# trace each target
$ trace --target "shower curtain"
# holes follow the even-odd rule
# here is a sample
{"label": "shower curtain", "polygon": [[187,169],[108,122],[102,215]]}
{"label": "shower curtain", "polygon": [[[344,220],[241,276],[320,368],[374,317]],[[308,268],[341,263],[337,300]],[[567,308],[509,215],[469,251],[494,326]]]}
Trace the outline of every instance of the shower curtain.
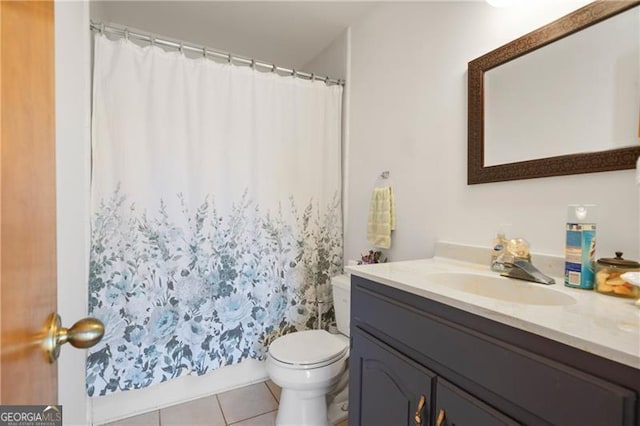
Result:
{"label": "shower curtain", "polygon": [[263,359],[268,343],[281,334],[317,326],[319,310],[324,324],[332,319],[330,278],[342,269],[341,179],[341,106],[342,88],[213,61],[205,58],[194,59],[153,46],[142,47],[125,40],[113,41],[100,34],[95,37],[93,120],[92,226],[89,289],[89,313],[103,321],[107,331],[102,341],[90,350],[87,362],[86,391],[92,396],[145,387],[186,374],[199,374],[249,358]]}

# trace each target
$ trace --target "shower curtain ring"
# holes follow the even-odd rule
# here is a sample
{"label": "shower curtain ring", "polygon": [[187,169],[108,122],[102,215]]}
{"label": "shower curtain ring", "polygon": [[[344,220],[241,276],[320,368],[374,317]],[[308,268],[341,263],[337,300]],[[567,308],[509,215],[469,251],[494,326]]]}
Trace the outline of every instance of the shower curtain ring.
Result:
{"label": "shower curtain ring", "polygon": [[183,42],[180,42],[179,47],[179,52],[180,54],[184,54],[184,46]]}
{"label": "shower curtain ring", "polygon": [[311,81],[314,82],[315,82],[316,78],[315,73],[312,73],[311,76]]}
{"label": "shower curtain ring", "polygon": [[203,47],[202,49],[204,59],[205,58],[207,58],[207,52],[206,47]]}
{"label": "shower curtain ring", "polygon": [[277,70],[277,68],[275,64],[272,64],[271,72],[275,73]]}
{"label": "shower curtain ring", "polygon": [[153,35],[150,39],[150,44],[152,47],[155,46],[156,41],[156,37],[154,36]]}
{"label": "shower curtain ring", "polygon": [[251,62],[250,67],[253,69],[255,69],[255,59],[251,59]]}
{"label": "shower curtain ring", "polygon": [[330,81],[330,80],[329,76],[326,76],[324,80],[325,84],[327,84],[328,85]]}
{"label": "shower curtain ring", "polygon": [[126,41],[129,41],[129,30],[127,27],[124,31],[124,36]]}
{"label": "shower curtain ring", "polygon": [[100,24],[100,33],[104,35],[105,30],[105,26],[104,22]]}
{"label": "shower curtain ring", "polygon": [[231,64],[232,62],[232,57],[231,53],[228,53],[227,56],[227,60],[228,64]]}
{"label": "shower curtain ring", "polygon": [[292,73],[291,76],[295,78],[297,77],[297,71],[294,69],[292,69]]}

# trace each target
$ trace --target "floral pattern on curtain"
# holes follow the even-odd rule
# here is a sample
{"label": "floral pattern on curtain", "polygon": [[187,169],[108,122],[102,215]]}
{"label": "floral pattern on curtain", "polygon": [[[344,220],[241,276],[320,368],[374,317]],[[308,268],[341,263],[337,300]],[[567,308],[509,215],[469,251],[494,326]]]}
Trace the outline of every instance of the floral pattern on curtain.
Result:
{"label": "floral pattern on curtain", "polygon": [[263,359],[269,343],[278,336],[296,330],[324,327],[333,319],[330,278],[342,270],[342,218],[340,192],[340,118],[341,88],[260,73],[249,69],[192,59],[154,47],[144,47],[96,36],[94,83],[92,218],[89,289],[89,312],[107,325],[105,337],[88,355],[86,385],[89,396],[105,395],[116,391],[142,388],[186,374],[200,374],[250,358]]}

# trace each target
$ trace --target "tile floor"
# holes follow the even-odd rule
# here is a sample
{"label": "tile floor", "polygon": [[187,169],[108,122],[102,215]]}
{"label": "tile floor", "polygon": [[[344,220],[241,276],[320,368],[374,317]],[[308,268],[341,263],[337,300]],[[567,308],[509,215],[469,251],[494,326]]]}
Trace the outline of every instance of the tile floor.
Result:
{"label": "tile floor", "polygon": [[[219,394],[206,397],[111,423],[105,426],[209,426],[275,426],[275,422],[280,394],[280,388],[270,381],[259,383]],[[337,426],[348,426],[346,419]]]}

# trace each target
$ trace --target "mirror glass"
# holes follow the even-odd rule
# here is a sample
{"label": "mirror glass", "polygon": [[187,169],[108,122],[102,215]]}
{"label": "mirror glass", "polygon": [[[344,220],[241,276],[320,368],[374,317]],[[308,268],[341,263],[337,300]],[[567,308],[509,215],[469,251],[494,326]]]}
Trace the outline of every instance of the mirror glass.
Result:
{"label": "mirror glass", "polygon": [[597,0],[555,21],[469,62],[468,71],[468,184],[473,184],[628,169],[634,169],[640,150],[640,0],[627,1]]}
{"label": "mirror glass", "polygon": [[484,165],[489,166],[577,153],[601,151],[638,145],[640,54],[640,7],[636,7],[490,70],[484,74],[485,128]]}

